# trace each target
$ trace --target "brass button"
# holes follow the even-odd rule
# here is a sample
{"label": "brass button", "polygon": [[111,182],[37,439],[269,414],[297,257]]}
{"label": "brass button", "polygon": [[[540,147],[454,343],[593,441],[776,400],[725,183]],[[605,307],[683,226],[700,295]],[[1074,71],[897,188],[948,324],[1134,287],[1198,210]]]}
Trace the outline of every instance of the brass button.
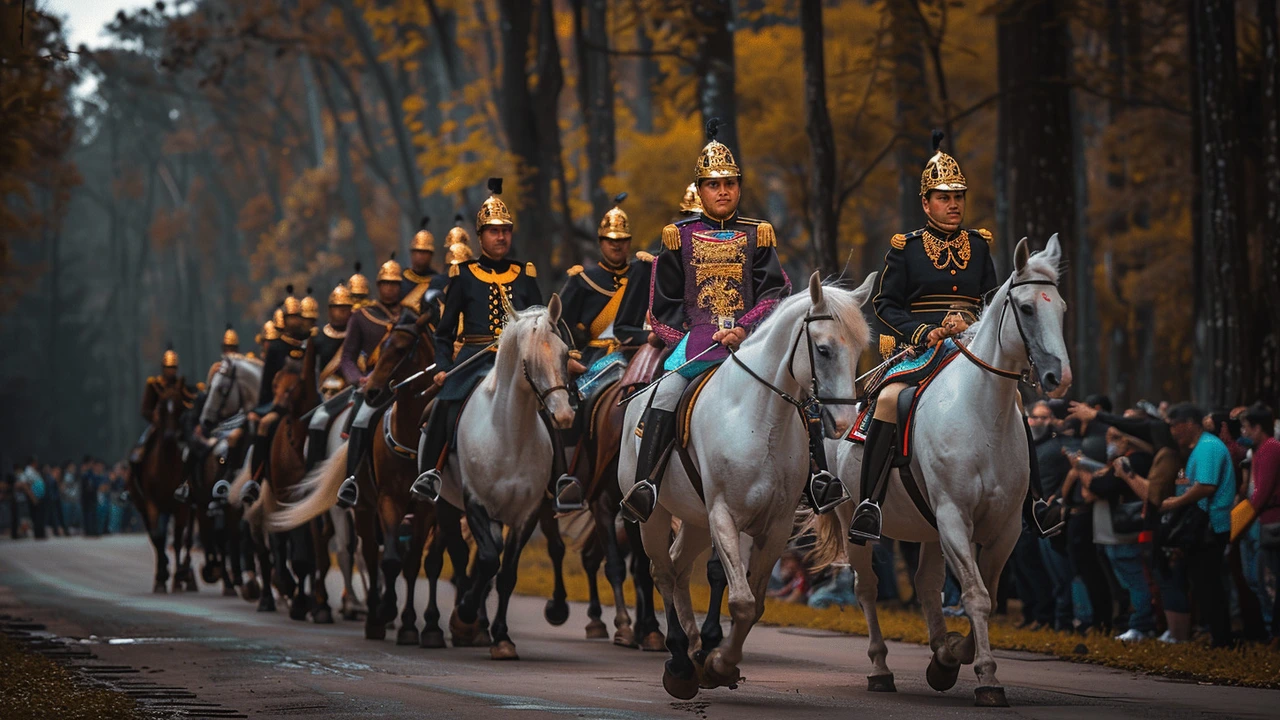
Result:
{"label": "brass button", "polygon": [[954,285],[951,288],[953,292],[956,292],[958,289],[958,287]]}
{"label": "brass button", "polygon": [[956,270],[952,269],[950,272],[951,275],[956,275]]}

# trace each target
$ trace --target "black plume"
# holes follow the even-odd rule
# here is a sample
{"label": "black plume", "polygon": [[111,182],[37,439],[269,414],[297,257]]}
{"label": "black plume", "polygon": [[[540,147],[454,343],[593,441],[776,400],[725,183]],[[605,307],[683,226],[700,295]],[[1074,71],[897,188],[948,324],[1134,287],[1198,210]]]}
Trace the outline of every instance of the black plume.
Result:
{"label": "black plume", "polygon": [[313,293],[313,288],[309,285],[306,289],[306,295],[310,297]]}
{"label": "black plume", "polygon": [[621,192],[615,196],[614,201],[615,205],[622,203],[627,197],[629,193]]}
{"label": "black plume", "polygon": [[717,117],[713,117],[706,122],[706,135],[708,140],[715,140],[717,137],[719,129],[723,122]]}
{"label": "black plume", "polygon": [[932,142],[934,153],[938,152],[943,139],[944,139],[945,135],[941,130],[936,129],[932,131]]}
{"label": "black plume", "polygon": [[226,325],[226,330],[232,330],[233,328],[233,324],[229,322]]}
{"label": "black plume", "polygon": [[393,251],[390,253],[389,260],[393,261],[395,258],[395,251]]}
{"label": "black plume", "polygon": [[285,289],[286,290],[286,294],[291,296],[294,292],[294,287],[292,284],[288,284]]}
{"label": "black plume", "polygon": [[420,228],[424,230],[426,229],[430,221],[429,216],[423,216],[420,224]]}
{"label": "black plume", "polygon": [[493,177],[488,180],[487,186],[490,192],[494,195],[500,195],[502,192],[503,178]]}
{"label": "black plume", "polygon": [[361,271],[362,265],[360,261],[356,261],[354,264],[354,272],[358,274]]}
{"label": "black plume", "polygon": [[464,217],[461,213],[457,213],[454,218],[455,224],[461,226],[464,221]]}
{"label": "black plume", "polygon": [[166,345],[166,351],[170,351],[174,350],[174,346],[172,341],[168,341]]}

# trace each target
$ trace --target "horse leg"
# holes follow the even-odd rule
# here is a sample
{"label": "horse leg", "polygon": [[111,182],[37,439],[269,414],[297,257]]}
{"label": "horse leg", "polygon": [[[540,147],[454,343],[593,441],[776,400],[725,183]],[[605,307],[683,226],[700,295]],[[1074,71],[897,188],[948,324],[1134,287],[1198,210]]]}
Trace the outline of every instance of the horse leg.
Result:
{"label": "horse leg", "polygon": [[790,527],[783,528],[776,521],[765,535],[757,537],[751,552],[749,569],[743,561],[739,544],[740,533],[725,503],[713,502],[708,515],[711,534],[723,563],[728,582],[729,611],[732,620],[727,644],[710,651],[703,666],[703,684],[710,687],[727,686],[734,690],[740,677],[739,665],[743,656],[742,650],[747,636],[763,609],[763,597],[771,567],[785,545]]}
{"label": "horse leg", "polygon": [[380,595],[380,589],[378,573],[379,555],[376,526],[377,520],[371,509],[358,509],[355,513],[355,525],[360,540],[362,555],[368,574],[369,579],[366,600],[368,611],[366,615],[365,632],[366,639],[381,640],[386,637],[386,622],[380,619],[375,611]]}
{"label": "horse leg", "polygon": [[[985,616],[981,625],[973,625],[973,631],[966,639],[966,645],[973,654],[975,674],[978,678],[979,686],[975,691],[975,705],[987,707],[1006,707],[1008,703],[1003,689],[995,674],[996,663],[990,647],[987,620]],[[995,597],[1002,572],[1021,534],[1021,516],[1015,512],[1007,525],[994,541],[983,545],[976,560],[985,592],[990,599]]]}
{"label": "horse leg", "polygon": [[928,629],[930,646],[933,653],[926,674],[927,683],[936,691],[943,692],[952,688],[957,680],[961,662],[963,635],[947,631],[943,613],[941,595],[945,577],[945,562],[939,542],[921,542],[918,567],[915,577],[916,592]]}
{"label": "horse leg", "polygon": [[276,589],[273,583],[273,573],[274,569],[273,555],[277,550],[273,535],[262,531],[255,537],[257,548],[260,571],[261,595],[257,609],[260,612],[276,612],[274,593]]}
{"label": "horse leg", "polygon": [[[626,603],[624,585],[626,577],[626,567],[617,538],[616,529],[616,512],[610,508],[610,499],[602,495],[593,503],[592,514],[596,526],[595,533],[598,549],[603,551],[606,578],[610,585],[614,599],[615,611],[615,633],[613,639],[614,644],[622,647],[637,648],[636,635]],[[594,573],[590,576],[594,581]]]}
{"label": "horse leg", "polygon": [[713,548],[711,556],[707,562],[706,571],[710,593],[707,613],[701,628],[701,649],[705,654],[718,647],[724,638],[720,617],[724,594],[727,588],[727,577],[719,553]]}
{"label": "horse leg", "polygon": [[[443,569],[443,560],[446,548],[451,541],[454,533],[459,531],[457,514],[448,503],[439,503],[435,510],[434,527],[426,553],[424,568],[428,584],[428,603],[423,615],[424,626],[420,636],[419,646],[423,648],[437,649],[446,647],[445,637],[439,623],[441,617],[438,605],[438,581]],[[465,555],[462,561],[466,562]]]}
{"label": "horse leg", "polygon": [[654,599],[654,582],[650,570],[651,562],[644,549],[640,525],[630,522],[624,522],[631,553],[631,571],[635,588],[636,604],[636,614],[635,633],[643,651],[660,652],[665,649],[666,641],[657,621]]}
{"label": "horse leg", "polygon": [[431,514],[430,509],[415,513],[413,534],[402,567],[402,573],[406,586],[404,608],[400,617],[401,625],[397,635],[397,645],[418,645],[420,641],[415,608],[416,589],[418,576],[423,567],[423,554]]}
{"label": "horse leg", "polygon": [[556,520],[552,504],[549,500],[543,502],[539,511],[538,522],[547,540],[547,551],[553,565],[554,586],[552,598],[548,600],[544,609],[544,618],[553,626],[563,625],[568,619],[570,610],[566,601],[567,595],[563,575],[563,561],[565,553],[565,544],[560,534],[558,521]]}
{"label": "horse leg", "polygon": [[293,576],[297,579],[290,611],[290,619],[305,621],[312,610],[311,593],[314,589],[316,561],[312,541],[312,529],[310,522],[289,531],[287,535],[288,539],[290,564]]}
{"label": "horse leg", "polygon": [[[640,527],[645,552],[652,560],[652,571],[654,582],[664,602],[667,618],[666,646],[671,655],[664,665],[663,682],[664,689],[672,696],[682,700],[689,700],[697,695],[699,687],[697,674],[690,656],[690,637],[697,637],[696,621],[691,617],[682,617],[677,601],[678,580],[673,548],[670,542],[671,513],[658,504],[649,520]],[[686,524],[680,536],[689,528]],[[678,535],[676,543],[683,542]]]}
{"label": "horse leg", "polygon": [[313,601],[312,616],[313,622],[317,624],[333,624],[333,618],[326,586],[326,579],[331,566],[330,555],[328,551],[329,543],[333,536],[332,524],[325,521],[327,516],[321,515],[308,524],[313,560],[315,568],[312,578]]}
{"label": "horse leg", "polygon": [[[999,687],[994,675],[995,663],[991,654],[987,636],[993,599],[973,554],[971,522],[953,505],[947,504],[939,506],[937,518],[943,553],[961,585],[963,606],[970,620],[972,634],[977,640],[975,671],[980,685],[975,691],[976,703],[980,705],[1007,706],[1003,688]],[[1000,566],[1012,548],[1012,543],[1006,543]],[[1000,545],[1005,545],[1002,535]]]}
{"label": "horse leg", "polygon": [[855,592],[867,622],[869,639],[868,656],[872,663],[872,670],[867,678],[869,691],[878,692],[892,692],[896,690],[893,674],[886,664],[887,646],[883,638],[878,620],[876,601],[878,590],[878,578],[874,572],[872,561],[872,549],[867,546],[859,546],[848,544],[847,553],[855,574]]}
{"label": "horse leg", "polygon": [[344,620],[353,621],[358,619],[358,603],[353,582],[353,575],[357,559],[363,561],[363,557],[357,554],[358,544],[355,533],[355,527],[349,510],[334,507],[330,512],[330,518],[333,522],[337,558],[343,583],[341,606],[341,614]]}
{"label": "horse leg", "polygon": [[589,621],[585,628],[586,639],[607,639],[609,635],[606,627],[602,620],[602,608],[600,600],[598,585],[598,573],[604,554],[602,543],[599,537],[593,532],[587,539],[581,550],[581,560],[587,580],[589,597],[587,613]]}
{"label": "horse leg", "polygon": [[[500,568],[497,578],[498,604],[496,613],[492,621],[491,628],[493,643],[491,647],[491,658],[495,660],[519,660],[515,646],[510,637],[507,622],[507,616],[510,599],[517,580],[519,557],[537,525],[533,518],[527,518],[522,527],[510,527],[507,535]],[[557,623],[548,616],[548,621],[555,625],[563,624],[564,620]],[[565,619],[567,619],[567,603],[565,605]],[[563,544],[561,543],[561,559],[563,556]]]}
{"label": "horse leg", "polygon": [[156,557],[155,564],[155,572],[153,584],[153,593],[166,593],[168,576],[167,567],[167,550],[165,546],[165,531],[160,524],[163,517],[152,503],[147,503],[146,512],[141,514]]}
{"label": "horse leg", "polygon": [[464,503],[469,528],[477,546],[470,585],[453,611],[450,621],[450,631],[455,647],[471,646],[480,632],[479,613],[488,593],[488,585],[497,573],[499,568],[502,539],[500,529],[494,527],[485,509],[477,502],[471,499],[469,494],[464,488]]}

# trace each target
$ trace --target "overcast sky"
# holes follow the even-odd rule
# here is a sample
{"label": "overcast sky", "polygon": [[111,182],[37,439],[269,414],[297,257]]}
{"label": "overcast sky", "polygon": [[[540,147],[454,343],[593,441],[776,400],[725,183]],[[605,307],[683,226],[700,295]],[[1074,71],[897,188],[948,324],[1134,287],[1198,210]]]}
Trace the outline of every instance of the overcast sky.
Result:
{"label": "overcast sky", "polygon": [[51,14],[65,18],[69,48],[73,49],[82,43],[91,48],[103,46],[107,41],[103,29],[120,9],[130,10],[153,3],[142,0],[39,0],[39,6]]}

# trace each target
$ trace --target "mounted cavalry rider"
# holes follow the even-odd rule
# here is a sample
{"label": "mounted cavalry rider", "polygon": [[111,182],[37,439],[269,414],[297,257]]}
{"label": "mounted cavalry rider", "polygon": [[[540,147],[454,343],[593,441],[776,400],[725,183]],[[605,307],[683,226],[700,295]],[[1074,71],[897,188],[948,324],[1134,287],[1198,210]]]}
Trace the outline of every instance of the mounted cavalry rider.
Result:
{"label": "mounted cavalry rider", "polygon": [[255,409],[248,414],[250,425],[256,424],[251,467],[251,479],[244,489],[244,497],[250,502],[255,501],[260,490],[260,483],[267,480],[267,462],[274,430],[280,415],[280,409],[275,406],[274,383],[277,374],[290,362],[300,362],[305,352],[305,343],[309,335],[304,318],[301,300],[293,296],[293,285],[286,287],[287,296],[275,315],[280,318],[283,328],[278,338],[268,341],[264,352],[263,371]]}
{"label": "mounted cavalry rider", "polygon": [[[205,386],[211,383],[214,376],[220,369],[223,357],[230,355],[239,355],[239,338],[231,323],[227,323],[221,341],[221,357],[211,364],[206,377]],[[174,497],[178,502],[187,503],[191,497],[192,483],[189,474],[175,490]],[[194,437],[203,439],[203,429],[197,425],[194,429]],[[196,448],[197,452],[192,454],[188,461],[194,464],[197,460],[197,454],[203,454],[202,449]]]}
{"label": "mounted cavalry rider", "polygon": [[426,228],[431,218],[423,217],[420,230],[415,234],[410,247],[410,267],[403,269],[401,287],[402,295],[401,304],[416,313],[426,311],[432,313],[431,323],[434,328],[443,304],[443,293],[448,281],[447,276],[436,272],[432,266],[435,248],[434,235]]}
{"label": "mounted cavalry rider", "polygon": [[143,461],[148,442],[158,422],[158,412],[161,397],[176,386],[181,388],[181,396],[184,407],[190,409],[193,405],[196,393],[178,373],[179,357],[170,344],[162,356],[162,371],[160,375],[147,378],[140,413],[147,425],[129,457],[130,462],[136,474],[139,466]]}
{"label": "mounted cavalry rider", "polygon": [[[485,200],[477,214],[476,227],[481,252],[478,258],[453,265],[450,269],[443,313],[435,334],[436,352],[435,385],[440,387],[424,433],[419,454],[419,467],[423,472],[412,485],[411,492],[418,499],[436,501],[443,480],[440,471],[446,461],[446,451],[464,400],[493,367],[499,336],[510,311],[518,311],[543,304],[534,265],[509,258],[515,219],[501,198],[502,178],[490,178],[488,185],[491,196]],[[566,475],[559,475],[554,492],[558,508],[581,506],[583,493],[580,483]],[[557,432],[552,431],[556,467],[562,467],[564,459]]]}
{"label": "mounted cavalry rider", "polygon": [[358,261],[354,263],[354,272],[347,280],[346,285],[351,295],[354,310],[358,310],[374,302],[368,298],[370,289],[367,277],[361,274],[362,265]]}
{"label": "mounted cavalry rider", "polygon": [[[862,501],[856,509],[849,532],[849,541],[858,544],[881,538],[881,505],[888,488],[888,477],[897,436],[899,393],[916,382],[934,366],[932,361],[956,350],[949,338],[963,332],[979,315],[983,297],[999,285],[991,252],[992,234],[984,229],[963,229],[962,223],[966,206],[967,182],[956,160],[938,148],[944,135],[936,130],[932,136],[935,153],[925,166],[920,185],[921,206],[928,223],[921,229],[893,236],[873,302],[881,354],[886,361],[899,355],[906,358],[888,367],[883,377],[891,381],[880,390],[866,435],[860,481]],[[1038,478],[1032,473],[1031,492],[1038,497]]]}
{"label": "mounted cavalry rider", "polygon": [[319,307],[318,302],[312,295],[313,291],[311,287],[306,288],[306,295],[300,300],[301,308],[301,316],[303,320],[303,324],[308,337],[313,337],[317,332],[316,328],[319,316]]}
{"label": "mounted cavalry rider", "polygon": [[[330,399],[347,386],[345,379],[340,372],[341,352],[347,332],[347,328],[352,315],[352,296],[344,285],[338,284],[329,295],[327,311],[329,322],[310,339],[315,346],[316,376],[321,399]],[[308,470],[327,454],[327,432],[331,413],[322,403],[313,413],[309,422],[306,464]]]}
{"label": "mounted cavalry rider", "polygon": [[339,489],[339,504],[345,507],[354,506],[358,493],[355,476],[369,446],[369,430],[374,425],[380,409],[365,405],[364,386],[377,361],[380,347],[392,330],[401,314],[400,306],[403,271],[393,254],[380,268],[376,276],[378,300],[362,307],[357,305],[348,325],[343,343],[339,368],[347,384],[357,387],[349,422],[347,465],[347,477]]}
{"label": "mounted cavalry rider", "polygon": [[[726,359],[728,355],[790,290],[790,283],[778,260],[774,228],[767,222],[738,216],[742,174],[729,148],[715,140],[719,120],[708,121],[708,144],[701,150],[694,172],[702,208],[700,214],[666,226],[661,234],[665,251],[658,255],[653,265],[649,314],[654,333],[673,350],[663,368],[668,372],[659,380],[644,419],[635,483],[622,500],[624,515],[633,521],[646,522],[657,504],[660,483],[676,432],[676,408],[689,381]],[[833,507],[845,493],[839,483],[823,482],[814,507]]]}

